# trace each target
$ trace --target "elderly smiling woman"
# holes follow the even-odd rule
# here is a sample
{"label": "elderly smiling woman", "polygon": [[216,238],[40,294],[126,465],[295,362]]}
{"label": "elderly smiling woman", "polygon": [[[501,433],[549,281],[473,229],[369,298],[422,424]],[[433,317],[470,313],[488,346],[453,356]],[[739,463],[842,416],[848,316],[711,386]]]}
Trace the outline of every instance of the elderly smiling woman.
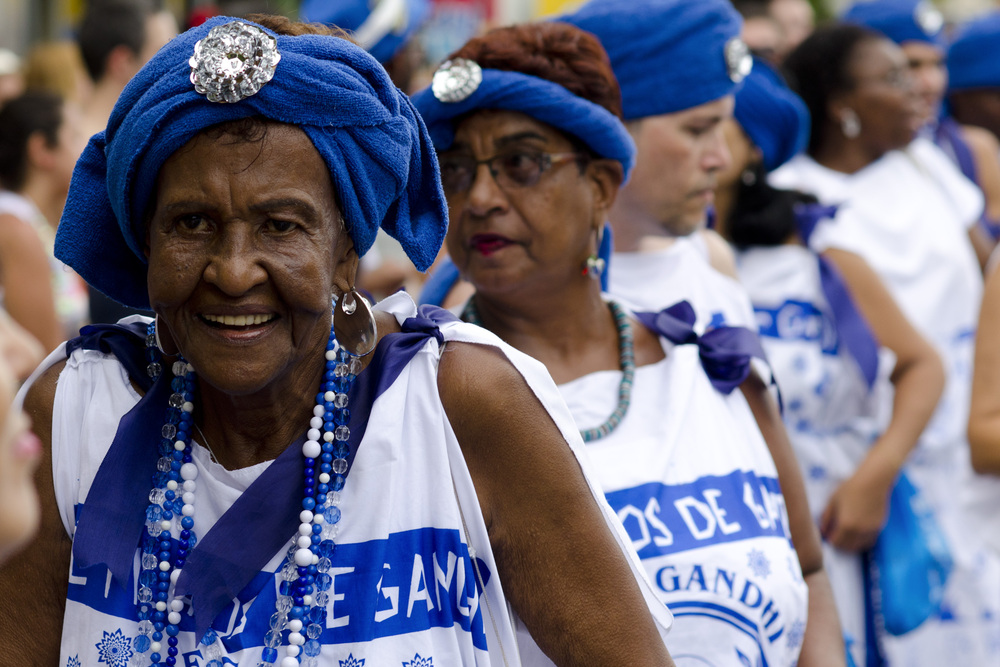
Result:
{"label": "elderly smiling woman", "polygon": [[217,18],[169,43],[125,89],[105,133],[96,135],[77,167],[58,241],[58,253],[97,287],[131,306],[152,306],[157,319],[130,318],[115,326],[88,329],[51,356],[26,392],[25,403],[49,452],[42,468],[43,525],[40,540],[2,574],[2,652],[18,651],[33,664],[186,665],[373,665],[670,665],[660,632],[670,623],[576,453],[583,446],[544,369],[488,334],[434,309],[418,311],[405,295],[371,308],[352,288],[359,257],[370,247],[379,224],[398,239],[416,265],[427,268],[445,234],[445,212],[433,152],[423,124],[375,60],[343,38],[320,28],[260,17],[260,24]]}

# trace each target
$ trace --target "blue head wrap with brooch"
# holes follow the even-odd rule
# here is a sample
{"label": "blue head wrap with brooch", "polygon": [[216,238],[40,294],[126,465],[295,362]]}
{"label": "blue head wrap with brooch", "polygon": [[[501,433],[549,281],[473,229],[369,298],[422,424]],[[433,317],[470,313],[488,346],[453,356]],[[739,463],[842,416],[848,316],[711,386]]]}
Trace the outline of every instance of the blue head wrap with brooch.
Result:
{"label": "blue head wrap with brooch", "polygon": [[447,230],[447,211],[433,148],[425,127],[406,95],[395,87],[377,60],[347,40],[321,35],[281,36],[250,22],[218,16],[174,39],[159,51],[126,86],[112,112],[107,129],[92,138],[76,166],[56,240],[56,255],[102,292],[129,306],[148,308],[145,220],[160,168],[173,153],[206,128],[248,117],[261,117],[299,127],[309,137],[326,164],[350,236],[360,256],[370,248],[380,227],[399,241],[412,262],[423,271],[433,262]]}
{"label": "blue head wrap with brooch", "polygon": [[803,150],[808,142],[810,126],[810,117],[807,107],[800,97],[791,91],[775,70],[763,61],[755,60],[753,68],[736,94],[734,116],[749,138],[762,152],[764,165],[768,171],[773,171]]}
{"label": "blue head wrap with brooch", "polygon": [[898,44],[910,41],[924,42],[944,48],[944,18],[940,11],[928,0],[864,0],[854,3],[841,17],[845,22],[857,24],[876,30]]}
{"label": "blue head wrap with brooch", "polygon": [[749,50],[739,37],[742,20],[728,0],[631,0],[627,3],[617,0],[591,0],[576,12],[559,18],[596,35],[608,53],[622,92],[623,114],[626,120],[683,111],[718,99],[733,93],[752,66]]}
{"label": "blue head wrap with brooch", "polygon": [[436,148],[441,151],[450,148],[454,139],[454,124],[457,118],[476,110],[497,109],[521,112],[580,140],[598,156],[619,161],[627,178],[634,163],[636,149],[633,141],[621,120],[606,108],[576,95],[557,83],[520,72],[481,68],[477,63],[462,58],[445,62],[436,72],[431,86],[413,95],[413,103],[423,118]]}
{"label": "blue head wrap with brooch", "polygon": [[386,63],[400,51],[429,17],[431,9],[429,0],[380,0],[373,8],[368,0],[303,0],[300,9],[300,20],[334,25],[352,33],[352,38],[382,63]]}

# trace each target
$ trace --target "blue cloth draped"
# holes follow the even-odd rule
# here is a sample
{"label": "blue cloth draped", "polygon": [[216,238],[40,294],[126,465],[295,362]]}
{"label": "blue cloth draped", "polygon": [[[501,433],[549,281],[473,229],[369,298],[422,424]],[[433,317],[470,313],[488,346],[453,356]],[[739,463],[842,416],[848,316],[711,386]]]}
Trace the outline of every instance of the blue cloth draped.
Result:
{"label": "blue cloth draped", "polygon": [[949,46],[946,59],[948,74],[948,92],[1000,87],[1000,27],[1000,11],[994,10],[962,26]]}
{"label": "blue cloth draped", "polygon": [[576,95],[557,83],[538,77],[513,71],[482,69],[482,83],[470,96],[458,102],[440,102],[429,87],[413,95],[413,102],[425,122],[436,149],[442,151],[449,149],[454,141],[455,120],[475,110],[498,109],[520,112],[545,123],[580,140],[599,156],[619,161],[622,165],[627,179],[635,160],[636,149],[633,141],[621,120],[605,108]]}
{"label": "blue cloth draped", "polygon": [[236,20],[219,16],[180,35],[160,50],[126,86],[113,110],[106,131],[94,135],[77,164],[56,239],[56,255],[103,293],[131,307],[148,308],[145,224],[160,168],[174,152],[208,127],[248,117],[260,117],[297,126],[306,133],[325,162],[350,236],[360,256],[370,248],[380,226],[397,239],[418,269],[424,270],[433,262],[446,233],[447,213],[434,151],[425,128],[408,97],[394,86],[380,64],[366,52],[344,39],[318,35],[276,36],[280,59],[272,79],[254,95],[235,103],[214,103],[194,90],[189,62],[196,42],[206,36],[211,28]]}
{"label": "blue cloth draped", "polygon": [[[190,594],[198,637],[202,636],[219,613],[233,600],[298,530],[304,465],[301,450],[304,434],[272,462],[192,550],[176,584],[178,595]],[[124,588],[132,572],[134,557],[144,530],[151,476],[155,469],[172,376],[167,368],[136,405],[124,416],[81,509],[73,545],[74,560],[81,569],[103,564]],[[382,337],[367,368],[357,377],[349,393],[351,443],[355,443],[347,462],[351,465],[365,433],[373,401],[391,386],[403,369],[430,338],[444,342],[438,325],[458,319],[438,307],[421,306],[416,317],[405,320],[400,331]],[[67,350],[92,349],[115,355],[138,384],[149,387],[144,361],[145,324],[126,327],[112,325],[85,328],[82,336],[70,342]]]}
{"label": "blue cloth draped", "polygon": [[810,128],[810,118],[808,110],[802,99],[787,86],[779,74],[766,62],[755,58],[753,67],[735,96],[734,116],[752,142],[762,152],[764,165],[768,171],[773,171],[802,151],[808,143]]}
{"label": "blue cloth draped", "polygon": [[711,383],[718,391],[728,395],[748,377],[751,371],[751,362],[754,357],[767,361],[757,334],[743,327],[721,326],[710,330],[699,336],[694,328],[696,313],[688,301],[682,301],[657,313],[649,312],[636,312],[635,317],[647,328],[677,345],[693,344],[697,345],[702,366]]}
{"label": "blue cloth draped", "polygon": [[[857,363],[869,388],[873,387],[878,374],[878,355],[879,345],[875,336],[863,315],[858,311],[850,292],[835,266],[820,254],[816,254],[819,267],[821,287],[832,312],[833,323],[839,340]],[[799,204],[796,208],[796,220],[800,237],[807,246],[814,230],[820,220],[834,217],[837,206],[825,206],[818,204]]]}

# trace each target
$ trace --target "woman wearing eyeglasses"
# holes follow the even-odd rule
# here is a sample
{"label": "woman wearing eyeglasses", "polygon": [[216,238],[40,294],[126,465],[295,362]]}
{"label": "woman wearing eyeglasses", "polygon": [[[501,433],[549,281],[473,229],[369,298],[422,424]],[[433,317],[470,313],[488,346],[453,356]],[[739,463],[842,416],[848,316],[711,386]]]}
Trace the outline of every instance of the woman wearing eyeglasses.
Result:
{"label": "woman wearing eyeglasses", "polygon": [[620,118],[620,94],[604,51],[592,36],[565,23],[503,27],[467,43],[438,70],[431,87],[414,97],[437,149],[450,218],[448,250],[459,271],[477,289],[461,314],[547,365],[584,436],[606,497],[627,530],[660,597],[675,615],[667,645],[677,664],[843,665],[843,648],[816,537],[794,461],[783,433],[767,433],[770,449],[739,386],[747,377],[755,338],[747,330],[722,327],[700,338],[692,330],[696,315],[686,302],[659,313],[634,314],[602,296],[598,278],[605,267],[597,255],[607,214],[634,161],[635,148]]}

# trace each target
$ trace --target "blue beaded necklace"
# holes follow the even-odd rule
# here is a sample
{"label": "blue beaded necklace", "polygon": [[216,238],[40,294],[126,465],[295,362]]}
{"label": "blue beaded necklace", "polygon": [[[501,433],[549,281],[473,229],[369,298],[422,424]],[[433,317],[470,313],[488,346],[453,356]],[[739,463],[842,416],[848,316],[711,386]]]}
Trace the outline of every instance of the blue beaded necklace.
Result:
{"label": "blue beaded necklace", "polygon": [[[340,502],[350,455],[348,393],[361,367],[361,360],[339,347],[331,327],[325,354],[325,370],[304,445],[304,490],[299,530],[278,573],[280,581],[275,613],[271,616],[260,664],[266,667],[277,663],[284,632],[288,632],[280,667],[317,667],[332,577],[328,574],[341,516]],[[138,595],[138,635],[133,641],[136,664],[173,667],[177,664],[179,626],[186,601],[174,594],[175,584],[197,539],[194,529],[194,507],[198,470],[192,459],[190,444],[194,404],[195,376],[193,367],[181,357],[172,365],[171,395],[158,449],[160,454],[146,512],[146,528],[142,543]],[[147,374],[155,380],[162,371],[162,355],[156,343],[155,323],[148,324],[146,344]],[[199,642],[208,667],[222,667],[223,647],[216,632],[210,628]]]}
{"label": "blue beaded necklace", "polygon": [[[622,376],[619,385],[617,406],[607,420],[599,426],[579,432],[586,443],[606,437],[617,428],[629,409],[635,370],[633,331],[626,312],[616,301],[608,301],[608,306],[613,315],[618,335],[619,349],[619,360]],[[470,299],[462,312],[461,318],[470,323],[483,326],[473,299]]]}

